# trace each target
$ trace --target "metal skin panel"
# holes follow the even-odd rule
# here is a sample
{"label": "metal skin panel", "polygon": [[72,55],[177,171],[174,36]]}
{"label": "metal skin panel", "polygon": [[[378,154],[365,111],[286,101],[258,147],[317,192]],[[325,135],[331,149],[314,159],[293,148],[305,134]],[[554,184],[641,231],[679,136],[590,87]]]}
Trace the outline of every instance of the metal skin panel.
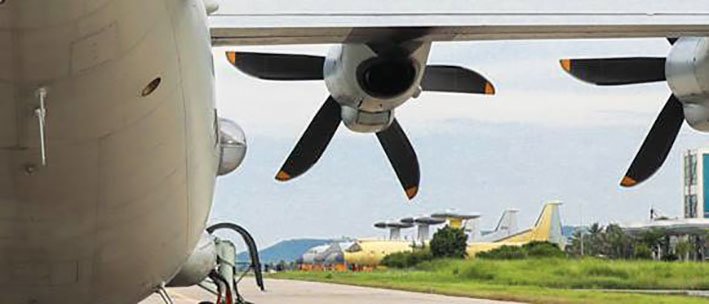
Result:
{"label": "metal skin panel", "polygon": [[[214,126],[214,81],[205,8],[201,0],[56,0],[8,1],[0,7],[0,107],[2,111],[0,142],[0,303],[73,303],[136,303],[173,277],[192,251],[204,230],[211,202],[219,155]],[[40,166],[38,121],[32,114],[39,102],[35,92],[40,87],[47,88],[47,167]],[[160,85],[149,95],[141,96],[145,86],[157,77],[161,77]]]}
{"label": "metal skin panel", "polygon": [[701,131],[709,132],[709,39],[705,38],[691,37],[685,37],[678,40],[674,45],[668,57],[666,64],[666,75],[668,83],[674,95],[683,103],[685,116],[688,123],[694,128]]}

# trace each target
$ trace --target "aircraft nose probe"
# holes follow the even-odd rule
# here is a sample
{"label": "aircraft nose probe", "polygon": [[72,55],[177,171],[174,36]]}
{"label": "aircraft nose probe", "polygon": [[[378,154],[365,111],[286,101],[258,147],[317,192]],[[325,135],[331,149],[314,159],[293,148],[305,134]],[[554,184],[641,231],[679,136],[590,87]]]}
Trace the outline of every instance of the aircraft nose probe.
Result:
{"label": "aircraft nose probe", "polygon": [[[342,46],[329,57],[302,55],[241,52],[227,52],[227,58],[238,69],[248,75],[265,80],[290,81],[325,80],[331,93],[313,119],[276,175],[277,181],[289,181],[305,173],[319,160],[342,122],[354,132],[375,133],[408,198],[413,199],[419,191],[420,174],[418,161],[414,148],[393,113],[394,108],[423,91],[494,95],[495,89],[491,82],[476,72],[461,67],[437,65],[417,66],[418,62],[427,60],[427,55],[422,59],[413,54],[418,51],[406,50],[401,52],[370,46],[364,49],[360,46]],[[380,112],[371,112],[371,106],[382,108]]]}

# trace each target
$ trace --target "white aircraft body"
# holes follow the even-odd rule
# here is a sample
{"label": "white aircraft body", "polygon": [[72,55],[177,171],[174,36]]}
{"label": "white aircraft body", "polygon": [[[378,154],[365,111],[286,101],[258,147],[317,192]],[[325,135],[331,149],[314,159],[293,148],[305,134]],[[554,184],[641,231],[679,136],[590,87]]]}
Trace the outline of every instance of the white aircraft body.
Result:
{"label": "white aircraft body", "polygon": [[[0,0],[0,169],[0,303],[39,304],[136,303],[173,281],[174,276],[186,276],[197,282],[215,267],[212,263],[194,272],[192,261],[215,251],[205,233],[216,177],[237,167],[240,155],[230,156],[227,144],[244,144],[238,130],[231,132],[216,117],[214,63],[226,58],[212,58],[212,46],[251,44],[341,43],[327,58],[322,77],[334,89],[332,104],[342,111],[342,119],[351,130],[382,134],[393,128],[393,110],[418,94],[431,41],[494,39],[513,39],[623,37],[680,37],[709,35],[709,4],[702,1],[666,1],[655,5],[642,1],[613,2],[612,9],[600,9],[595,0],[555,6],[553,1],[509,1],[518,4],[496,11],[499,1],[476,1],[468,14],[340,15],[275,14],[213,17],[211,28],[208,14],[216,9],[215,2],[199,0]],[[381,139],[410,198],[418,188],[418,171],[409,166],[410,154],[396,152],[405,137],[390,133]],[[411,72],[407,81],[376,82],[389,76],[366,70],[367,79],[358,79],[357,69],[363,61],[388,64]],[[427,86],[436,89],[455,89],[434,78]],[[461,88],[481,93],[490,93],[489,82],[478,88]],[[286,171],[278,177],[283,181],[295,176]],[[706,93],[707,81],[698,85]],[[289,164],[304,172],[297,162]],[[264,66],[255,66],[259,74]]]}

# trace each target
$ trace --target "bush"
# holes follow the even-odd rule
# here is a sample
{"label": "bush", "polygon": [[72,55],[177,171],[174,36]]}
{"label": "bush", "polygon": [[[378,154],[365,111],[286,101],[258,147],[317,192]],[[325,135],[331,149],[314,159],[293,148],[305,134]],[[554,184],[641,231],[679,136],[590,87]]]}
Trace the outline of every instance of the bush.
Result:
{"label": "bush", "polygon": [[652,259],[652,252],[650,248],[647,245],[643,244],[639,244],[635,246],[634,251],[634,257],[637,259],[643,259],[647,260]]}
{"label": "bush", "polygon": [[449,226],[446,226],[435,233],[430,243],[430,249],[434,258],[452,258],[461,259],[466,257],[467,239],[465,232],[461,229],[453,228]]}
{"label": "bush", "polygon": [[528,256],[525,251],[522,247],[514,246],[503,246],[496,249],[490,251],[478,253],[475,257],[485,259],[506,260],[513,260],[524,259]]}
{"label": "bush", "polygon": [[493,250],[486,252],[479,253],[476,257],[485,259],[508,260],[516,260],[530,258],[563,258],[567,256],[559,247],[552,243],[546,242],[532,242],[521,246],[503,246]]}
{"label": "bush", "polygon": [[566,257],[565,252],[561,250],[558,246],[552,243],[548,242],[530,242],[532,243],[525,244],[522,248],[526,250],[528,257],[533,258],[562,258]]}
{"label": "bush", "polygon": [[412,252],[402,252],[390,254],[384,257],[381,263],[384,266],[394,268],[410,268],[415,266],[422,262],[434,260],[430,250],[426,249],[421,250],[416,250]]}

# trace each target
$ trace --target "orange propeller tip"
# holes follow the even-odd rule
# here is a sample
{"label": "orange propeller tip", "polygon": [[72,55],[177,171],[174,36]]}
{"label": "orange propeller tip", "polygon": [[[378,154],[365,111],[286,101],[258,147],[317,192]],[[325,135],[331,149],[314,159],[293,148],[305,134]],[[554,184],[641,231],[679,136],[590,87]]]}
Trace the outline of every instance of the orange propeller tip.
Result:
{"label": "orange propeller tip", "polygon": [[276,176],[276,180],[281,181],[287,181],[291,179],[291,177],[287,172],[283,171],[279,171],[277,175]]}
{"label": "orange propeller tip", "polygon": [[559,61],[563,69],[568,72],[571,72],[572,67],[571,60],[569,59],[563,59]]}
{"label": "orange propeller tip", "polygon": [[485,84],[485,86],[484,91],[485,95],[495,95],[496,91],[495,87],[490,83],[489,82]]}
{"label": "orange propeller tip", "polygon": [[622,179],[621,184],[621,186],[626,187],[632,187],[638,184],[638,182],[634,179],[630,177],[626,176]]}
{"label": "orange propeller tip", "polygon": [[236,52],[230,51],[231,52],[226,52],[227,57],[230,63],[235,64],[236,62],[237,56]]}
{"label": "orange propeller tip", "polygon": [[408,199],[413,199],[418,193],[419,188],[416,186],[412,187],[411,187],[405,190],[407,195]]}

